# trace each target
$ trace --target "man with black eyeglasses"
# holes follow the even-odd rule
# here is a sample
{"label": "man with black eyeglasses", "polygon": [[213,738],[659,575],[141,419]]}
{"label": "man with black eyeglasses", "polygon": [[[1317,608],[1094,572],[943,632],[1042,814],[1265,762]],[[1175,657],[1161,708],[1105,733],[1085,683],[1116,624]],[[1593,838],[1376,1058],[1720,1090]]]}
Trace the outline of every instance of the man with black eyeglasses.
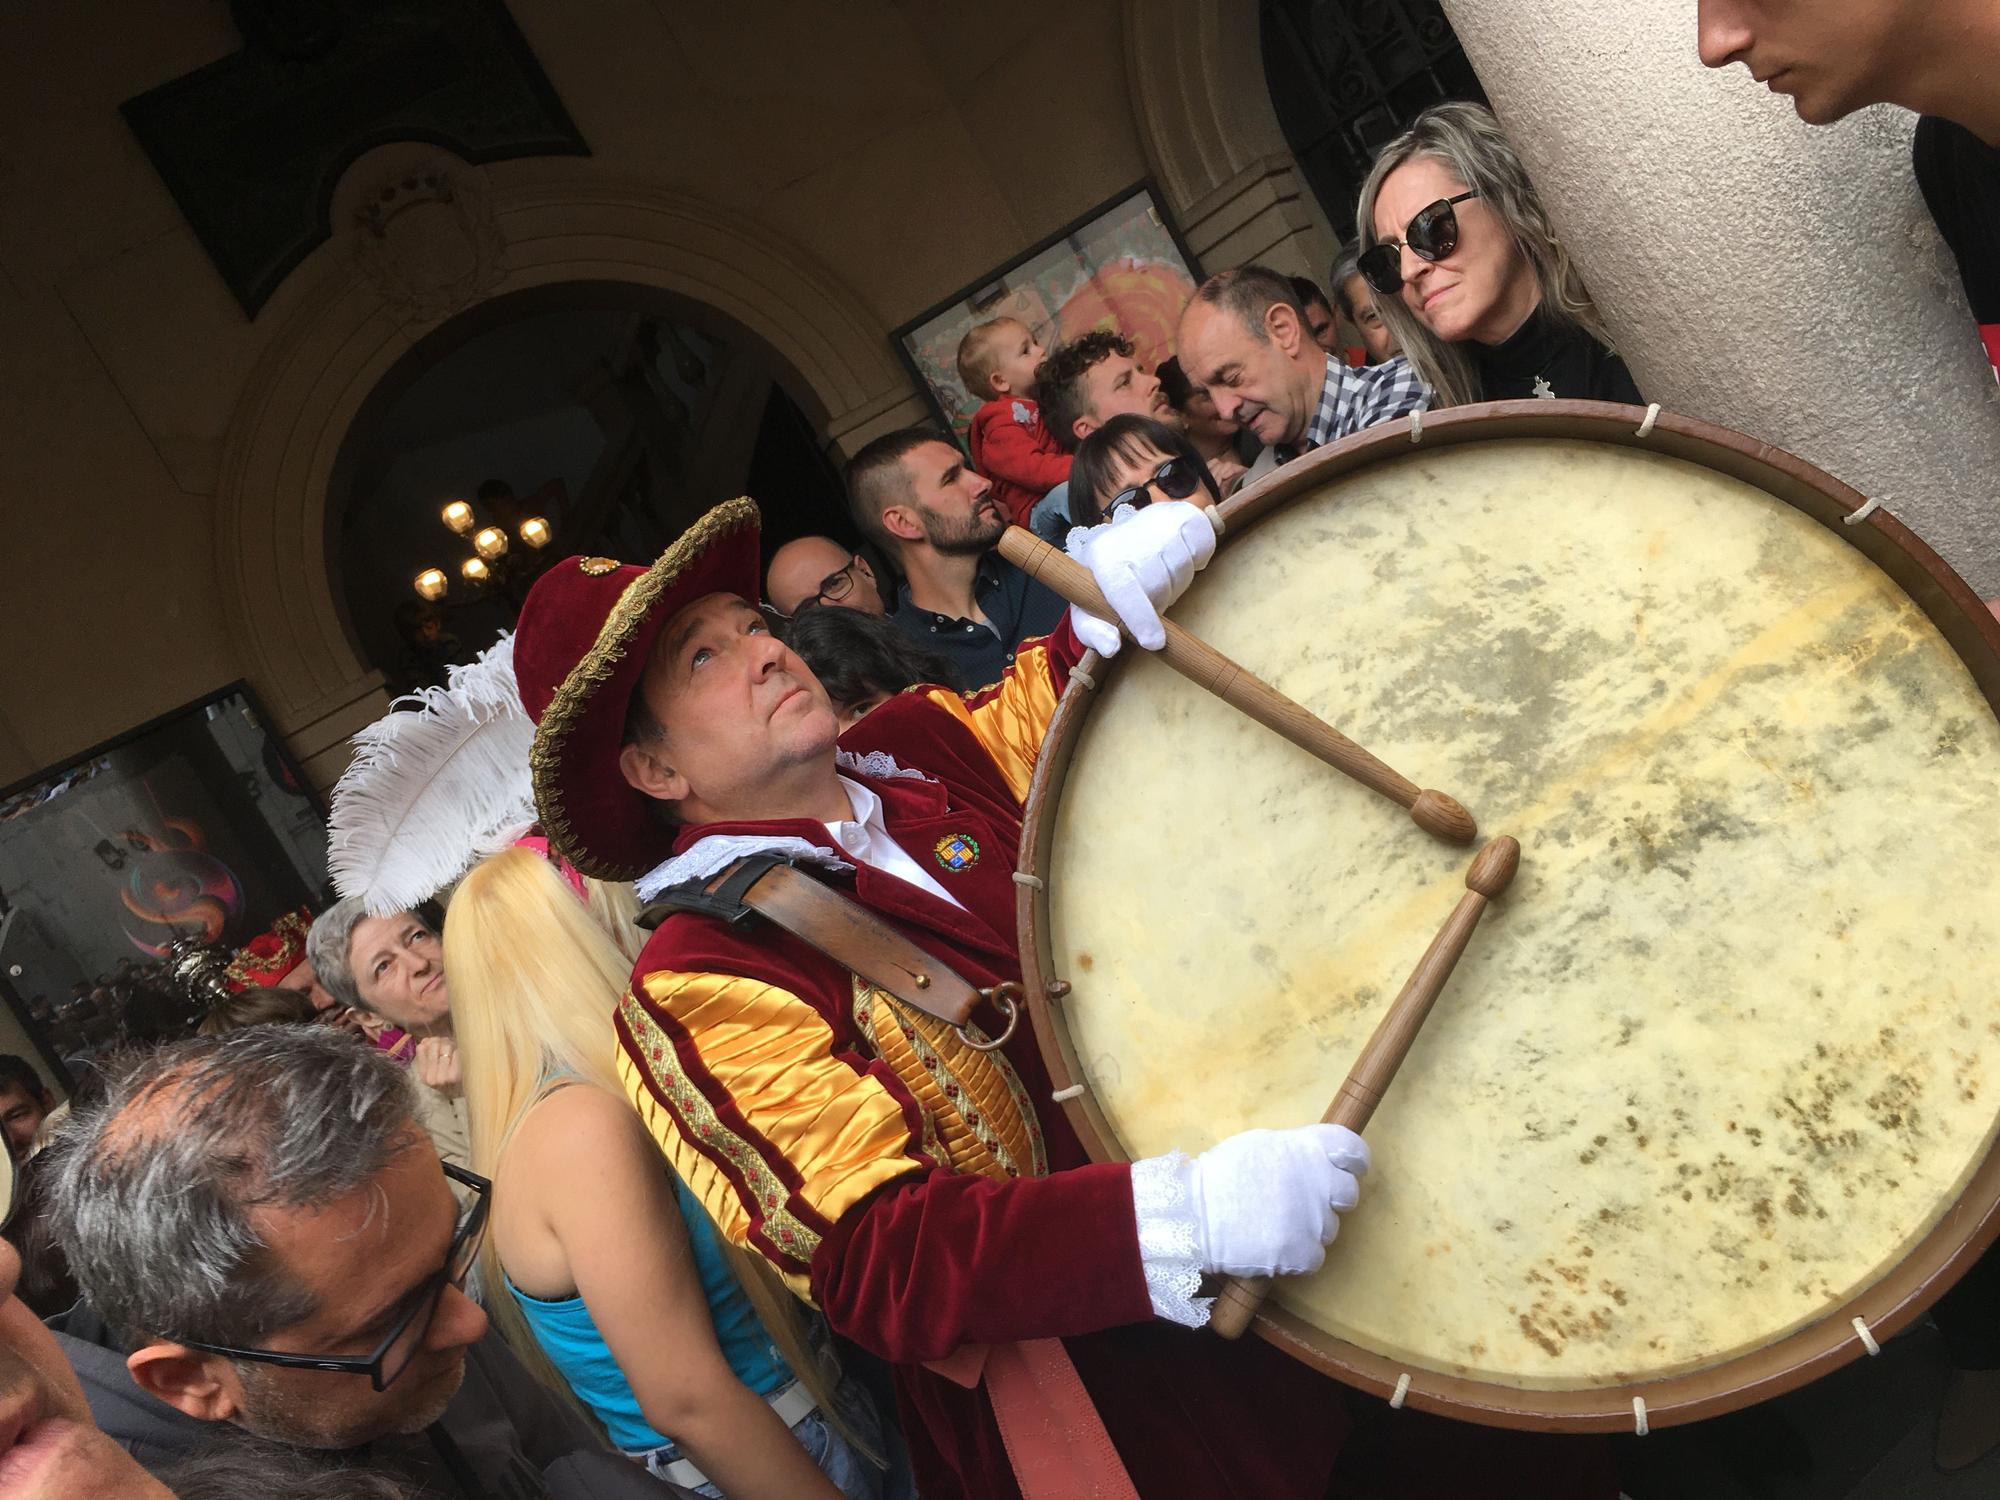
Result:
{"label": "man with black eyeglasses", "polygon": [[[85,1301],[57,1325],[101,1425],[156,1473],[209,1440],[216,1423],[419,1483],[426,1494],[518,1500],[685,1494],[604,1448],[575,1415],[519,1367],[464,1289],[485,1232],[488,1184],[463,1169],[444,1167],[414,1116],[408,1079],[385,1057],[323,1027],[266,1026],[171,1045],[139,1059],[67,1128],[51,1214]],[[470,1191],[462,1207],[447,1184],[454,1179]]]}
{"label": "man with black eyeglasses", "polygon": [[833,605],[879,616],[887,613],[874,568],[865,557],[828,536],[806,536],[783,544],[773,553],[766,574],[766,603],[787,619],[803,607]]}

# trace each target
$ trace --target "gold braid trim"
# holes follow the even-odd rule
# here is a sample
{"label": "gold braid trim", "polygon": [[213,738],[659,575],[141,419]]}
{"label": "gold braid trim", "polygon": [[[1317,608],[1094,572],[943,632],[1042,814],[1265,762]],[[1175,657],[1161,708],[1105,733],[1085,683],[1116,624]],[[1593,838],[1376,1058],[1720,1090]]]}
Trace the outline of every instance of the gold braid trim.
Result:
{"label": "gold braid trim", "polygon": [[686,1074],[673,1041],[629,991],[621,998],[619,1011],[639,1049],[640,1059],[652,1084],[666,1096],[674,1112],[676,1125],[696,1151],[720,1157],[729,1164],[754,1196],[759,1207],[762,1236],[792,1264],[778,1267],[793,1290],[810,1299],[806,1287],[811,1263],[822,1236],[802,1222],[786,1207],[790,1192],[760,1152],[722,1121],[708,1099]]}
{"label": "gold braid trim", "polygon": [[910,1091],[925,1117],[925,1149],[954,1170],[1001,1179],[1048,1173],[1044,1143],[1025,1090],[1011,1064],[998,1051],[982,1052],[966,1045],[947,1023],[910,1013],[892,997],[856,978],[853,984],[853,1016],[877,1057],[886,1062]]}
{"label": "gold braid trim", "polygon": [[[873,991],[858,978],[854,978],[852,1014],[861,1036],[874,1056],[886,1059],[876,1033],[875,1008],[872,1002]],[[915,1099],[922,1124],[922,1148],[925,1154],[941,1165],[951,1167],[955,1164],[938,1135],[936,1123],[922,1096]],[[904,1075],[892,1063],[891,1067],[900,1080]]]}
{"label": "gold braid trim", "polygon": [[564,679],[539,723],[529,757],[538,818],[553,847],[583,874],[601,880],[629,880],[644,871],[601,862],[578,842],[561,803],[560,766],[563,743],[590,706],[591,700],[624,658],[632,639],[662,597],[709,547],[739,528],[759,526],[760,518],[756,503],[746,495],[717,505],[689,527],[647,571],[627,586],[601,628],[592,647]]}

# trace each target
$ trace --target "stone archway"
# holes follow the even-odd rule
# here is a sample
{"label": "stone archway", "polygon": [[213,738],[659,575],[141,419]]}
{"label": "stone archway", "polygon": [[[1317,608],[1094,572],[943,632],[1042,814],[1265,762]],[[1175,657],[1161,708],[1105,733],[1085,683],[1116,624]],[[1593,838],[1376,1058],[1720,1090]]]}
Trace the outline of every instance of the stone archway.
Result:
{"label": "stone archway", "polygon": [[1125,0],[1126,70],[1133,111],[1147,158],[1191,248],[1210,273],[1254,260],[1290,274],[1323,278],[1339,245],[1288,147],[1270,99],[1262,62],[1258,0],[1188,0],[1168,6]]}
{"label": "stone archway", "polygon": [[[592,178],[586,164],[540,162],[482,173],[425,149],[423,165],[399,146],[388,159],[363,158],[342,184],[342,194],[368,208],[403,191],[437,212],[409,215],[410,232],[388,237],[361,221],[294,275],[318,274],[251,374],[231,425],[217,499],[218,577],[225,613],[253,687],[314,782],[327,785],[346,763],[346,738],[385,707],[379,675],[365,665],[335,604],[328,559],[328,485],[343,439],[372,389],[419,339],[450,317],[491,298],[567,281],[617,281],[662,290],[708,304],[760,336],[791,364],[827,415],[826,440],[844,452],[921,410],[881,325],[846,288],[797,247],[741,216],[651,186]],[[380,190],[349,192],[356,177]]]}

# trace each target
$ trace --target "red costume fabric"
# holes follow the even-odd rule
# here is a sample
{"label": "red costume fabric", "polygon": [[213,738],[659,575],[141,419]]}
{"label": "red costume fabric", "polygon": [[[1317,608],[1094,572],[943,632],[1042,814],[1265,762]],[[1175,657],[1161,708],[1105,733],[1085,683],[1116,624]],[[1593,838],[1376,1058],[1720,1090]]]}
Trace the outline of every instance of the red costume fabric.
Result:
{"label": "red costume fabric", "polygon": [[1074,456],[1061,450],[1043,420],[1036,401],[1021,397],[1004,397],[984,402],[973,415],[969,438],[973,470],[992,481],[994,499],[1004,508],[1012,524],[1027,526],[1032,508],[1047,492],[1068,479]]}
{"label": "red costume fabric", "polygon": [[[997,1180],[941,1166],[912,1093],[865,1043],[851,1017],[855,980],[842,968],[778,929],[677,912],[659,926],[640,958],[617,1024],[627,1085],[667,1152],[729,1236],[762,1251],[797,1287],[803,1280],[835,1330],[892,1362],[923,1493],[1011,1500],[1018,1492],[987,1399],[921,1367],[965,1344],[1061,1336],[1141,1495],[1314,1500],[1324,1495],[1348,1418],[1339,1389],[1253,1338],[1236,1344],[1154,1320],[1138,1253],[1128,1168],[1090,1163],[1063,1116],[1026,1025],[1004,1047],[1043,1133],[1050,1175]],[[884,753],[926,777],[847,771],[881,797],[889,833],[919,860],[938,850],[936,875],[964,909],[865,865],[839,888],[978,986],[1019,979],[1013,880],[1027,778],[1059,690],[1082,651],[1066,622],[1045,645],[1027,645],[1001,685],[968,699],[915,689],[868,715],[842,739],[843,750]],[[823,824],[803,819],[684,828],[676,853],[711,835],[801,838],[838,853]],[[789,1051],[779,1072],[757,1027],[783,1015],[812,1052]],[[871,1116],[853,1101],[859,1092],[884,1106]],[[993,1035],[1001,1020],[990,1012],[976,1018]]]}

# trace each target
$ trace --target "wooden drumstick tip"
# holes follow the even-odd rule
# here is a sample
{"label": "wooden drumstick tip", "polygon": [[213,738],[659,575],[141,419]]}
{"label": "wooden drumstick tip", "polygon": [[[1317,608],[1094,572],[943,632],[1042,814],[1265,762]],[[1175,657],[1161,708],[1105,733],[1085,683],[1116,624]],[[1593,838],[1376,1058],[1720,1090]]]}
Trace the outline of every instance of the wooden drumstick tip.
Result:
{"label": "wooden drumstick tip", "polygon": [[1239,1339],[1250,1329],[1271,1287],[1270,1278],[1231,1278],[1226,1281],[1213,1302],[1209,1324],[1210,1331],[1226,1339]]}
{"label": "wooden drumstick tip", "polygon": [[1490,899],[1497,897],[1510,885],[1518,869],[1520,850],[1519,842],[1511,836],[1501,835],[1490,841],[1477,855],[1468,869],[1465,880],[1468,889]]}
{"label": "wooden drumstick tip", "polygon": [[1477,833],[1476,824],[1471,814],[1459,803],[1447,794],[1433,789],[1420,790],[1409,810],[1413,821],[1426,832],[1448,841],[1464,845],[1472,843]]}

